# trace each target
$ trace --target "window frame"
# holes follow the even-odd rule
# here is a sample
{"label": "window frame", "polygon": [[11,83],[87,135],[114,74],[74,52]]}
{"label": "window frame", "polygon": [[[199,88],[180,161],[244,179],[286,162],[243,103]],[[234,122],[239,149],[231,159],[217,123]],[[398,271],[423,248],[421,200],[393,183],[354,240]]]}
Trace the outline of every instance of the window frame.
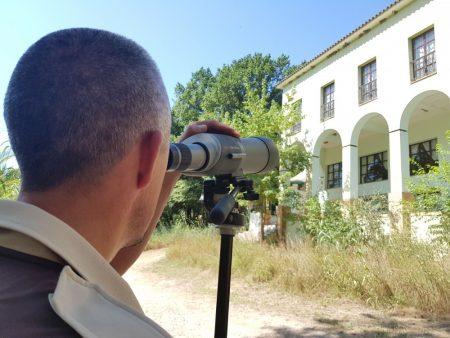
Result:
{"label": "window frame", "polygon": [[[436,38],[434,25],[426,28],[421,31],[413,36],[409,40],[410,71],[410,76],[411,84],[421,80],[433,75],[437,73],[436,50]],[[422,46],[424,50],[424,55],[416,58],[416,51]],[[415,41],[420,38],[424,39],[424,43],[416,47],[415,45]],[[416,65],[419,59],[424,59],[422,67],[416,69]],[[429,41],[426,40],[426,35],[432,31],[433,33],[433,39]],[[427,47],[432,43],[433,45],[433,51],[427,51]],[[424,70],[423,75],[418,75],[418,71]],[[427,63],[429,58],[432,60],[431,63]],[[427,70],[429,66],[432,70]]]}
{"label": "window frame", "polygon": [[[342,188],[342,161],[338,162],[327,165],[327,176],[326,180],[327,184],[326,185],[326,189]],[[333,182],[335,182],[339,183],[336,186]],[[336,164],[338,167],[336,171],[335,169]],[[332,179],[330,179],[330,174],[332,174]],[[330,183],[333,183],[333,185],[334,186],[330,186]],[[338,174],[338,176],[335,175]]]}
{"label": "window frame", "polygon": [[289,133],[290,135],[294,135],[300,133],[302,130],[302,117],[303,119],[302,113],[302,109],[303,101],[302,98],[299,99],[292,103],[292,105],[296,105],[298,106],[293,108],[296,109],[300,118],[300,121],[293,125],[290,129]]}
{"label": "window frame", "polygon": [[[374,57],[368,61],[358,67],[358,85],[359,83],[358,92],[358,99],[360,105],[370,102],[377,99],[377,59]],[[364,71],[366,67],[370,67],[370,66],[374,65],[374,69],[371,69],[368,74],[370,75],[370,81],[365,84],[364,77]],[[371,88],[363,93],[364,87],[367,86]],[[367,99],[363,99],[364,94],[371,96]]]}
{"label": "window frame", "polygon": [[[323,122],[332,118],[334,118],[335,114],[335,82],[334,80],[321,87],[321,103],[320,116],[321,122]],[[331,92],[327,94],[326,92],[327,88],[331,88],[332,86],[332,90]],[[327,101],[327,97],[331,97],[331,99]]]}
{"label": "window frame", "polygon": [[[388,149],[383,151],[366,155],[360,156],[359,167],[359,184],[364,184],[384,181],[389,179],[389,162]],[[377,155],[381,155],[381,162],[386,171],[386,175],[387,174],[386,178],[378,179],[371,181],[366,181],[365,178],[366,177],[368,173],[368,169],[369,165],[375,164],[375,156]],[[369,163],[369,157],[373,156],[373,161]],[[363,167],[365,168],[365,172],[363,174]],[[363,165],[363,159],[365,159],[365,163]]]}
{"label": "window frame", "polygon": [[[409,145],[409,170],[410,176],[414,176],[418,175],[416,170],[422,169],[425,173],[429,172],[431,168],[439,165],[439,159],[436,147],[438,143],[438,141],[437,137],[429,139],[428,139],[418,142],[410,144]],[[430,166],[426,167],[424,166],[428,164],[423,164],[419,163],[420,167],[415,170],[414,169],[414,164],[413,160],[412,147],[422,145],[426,143],[430,144],[429,145],[429,150],[424,149],[427,153],[431,153],[431,158],[434,162],[434,164]],[[431,142],[433,142],[434,140],[434,149],[432,146]],[[436,159],[432,158],[434,153]],[[416,155],[420,153],[418,152],[413,154]]]}

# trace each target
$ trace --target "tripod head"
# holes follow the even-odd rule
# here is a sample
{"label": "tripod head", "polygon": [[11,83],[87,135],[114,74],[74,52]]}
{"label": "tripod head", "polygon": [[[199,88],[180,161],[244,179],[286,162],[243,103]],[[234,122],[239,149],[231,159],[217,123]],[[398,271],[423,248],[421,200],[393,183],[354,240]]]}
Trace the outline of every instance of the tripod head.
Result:
{"label": "tripod head", "polygon": [[213,179],[204,181],[203,189],[204,199],[204,204],[209,213],[209,221],[218,226],[224,225],[243,226],[244,224],[244,216],[238,212],[238,205],[236,201],[236,198],[239,193],[243,193],[243,198],[246,200],[259,200],[259,195],[254,190],[252,180],[242,177],[237,177],[230,175],[219,175]]}

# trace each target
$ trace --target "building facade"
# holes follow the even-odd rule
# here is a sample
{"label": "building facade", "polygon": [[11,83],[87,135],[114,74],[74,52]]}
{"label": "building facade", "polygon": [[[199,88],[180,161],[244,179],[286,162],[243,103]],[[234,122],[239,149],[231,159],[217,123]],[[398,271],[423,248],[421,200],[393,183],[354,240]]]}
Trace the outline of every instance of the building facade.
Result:
{"label": "building facade", "polygon": [[309,186],[312,194],[328,199],[350,200],[376,194],[385,195],[392,209],[408,196],[408,181],[413,180],[417,169],[438,165],[440,160],[436,148],[436,144],[446,145],[445,134],[450,128],[450,47],[450,0],[401,0],[394,3],[304,65],[277,86],[283,90],[283,103],[299,102],[303,119],[291,132],[291,140],[306,148],[312,155]]}

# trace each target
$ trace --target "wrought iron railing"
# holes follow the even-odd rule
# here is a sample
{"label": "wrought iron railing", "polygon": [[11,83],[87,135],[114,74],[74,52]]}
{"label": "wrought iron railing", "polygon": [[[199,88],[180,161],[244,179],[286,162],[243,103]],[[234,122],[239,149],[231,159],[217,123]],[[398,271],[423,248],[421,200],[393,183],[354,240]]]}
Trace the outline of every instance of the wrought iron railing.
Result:
{"label": "wrought iron railing", "polygon": [[427,76],[436,72],[436,60],[435,53],[436,52],[432,51],[421,57],[419,57],[411,61],[413,73],[413,80],[417,80]]}
{"label": "wrought iron railing", "polygon": [[321,109],[321,121],[324,121],[330,119],[334,117],[334,100],[322,104]]}
{"label": "wrought iron railing", "polygon": [[359,100],[360,104],[368,102],[377,98],[377,85],[376,80],[373,80],[373,81],[360,85],[359,90]]}

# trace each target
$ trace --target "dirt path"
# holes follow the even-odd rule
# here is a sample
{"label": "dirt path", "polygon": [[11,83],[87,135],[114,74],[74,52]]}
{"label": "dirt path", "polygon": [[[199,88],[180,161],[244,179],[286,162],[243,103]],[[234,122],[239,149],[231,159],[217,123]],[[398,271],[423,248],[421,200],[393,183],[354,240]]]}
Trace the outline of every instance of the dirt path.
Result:
{"label": "dirt path", "polygon": [[[414,316],[412,313],[398,313],[378,311],[355,302],[342,300],[312,300],[268,290],[260,285],[232,280],[229,328],[229,337],[375,337],[450,337],[450,323],[446,321],[435,322]],[[198,272],[198,270],[173,268],[165,258],[165,250],[153,250],[145,252],[131,270],[125,275],[125,279],[130,283],[147,315],[157,322],[175,337],[212,337],[214,330],[216,279],[211,272]]]}

